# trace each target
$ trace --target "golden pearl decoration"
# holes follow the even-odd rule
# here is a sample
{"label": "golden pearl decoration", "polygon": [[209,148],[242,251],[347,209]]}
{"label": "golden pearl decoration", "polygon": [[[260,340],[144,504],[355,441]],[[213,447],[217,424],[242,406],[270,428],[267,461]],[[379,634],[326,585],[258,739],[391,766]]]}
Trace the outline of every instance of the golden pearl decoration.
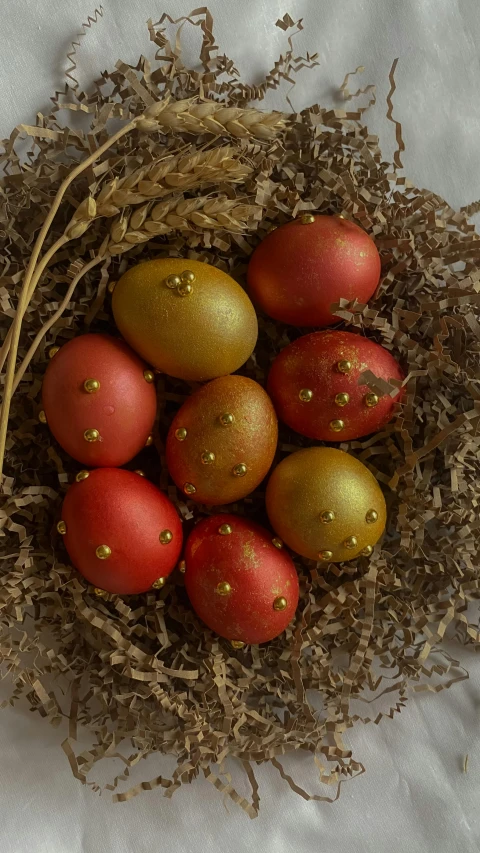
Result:
{"label": "golden pearl decoration", "polygon": [[335,519],[335,513],[331,510],[326,510],[321,513],[320,519],[323,524],[328,524],[332,523]]}
{"label": "golden pearl decoration", "polygon": [[44,411],[42,409],[39,413],[38,417],[39,421],[43,424],[45,424],[47,423],[47,419]]}
{"label": "golden pearl decoration", "polygon": [[224,414],[220,416],[220,422],[222,426],[229,426],[233,424],[235,419],[234,420],[234,415],[230,413],[224,413]]}
{"label": "golden pearl decoration", "polygon": [[166,278],[165,282],[168,288],[173,289],[174,289],[178,288],[181,284],[181,280],[179,276],[175,275],[171,275]]}
{"label": "golden pearl decoration", "polygon": [[65,521],[61,520],[57,523],[57,530],[60,535],[65,535],[67,531],[67,529]]}
{"label": "golden pearl decoration", "polygon": [[361,552],[362,555],[368,557],[373,553],[373,546],[369,545],[367,545]]}
{"label": "golden pearl decoration", "polygon": [[89,473],[87,470],[83,470],[79,472],[78,472],[75,478],[76,482],[81,482],[85,480],[89,477]]}
{"label": "golden pearl decoration", "polygon": [[192,284],[196,279],[196,277],[192,270],[186,270],[181,273],[180,278],[182,284]]}
{"label": "golden pearl decoration", "polygon": [[318,559],[321,561],[327,561],[333,558],[333,552],[329,550],[323,550],[318,553]]}
{"label": "golden pearl decoration", "polygon": [[244,463],[240,463],[235,466],[234,467],[232,471],[233,475],[237,477],[242,477],[246,475],[248,470],[246,464]]}
{"label": "golden pearl decoration", "polygon": [[135,472],[138,475],[145,478],[145,476],[146,476],[144,471],[140,469],[136,469]]}
{"label": "golden pearl decoration", "polygon": [[309,389],[305,388],[300,390],[299,395],[299,399],[303,402],[309,402],[311,401],[313,397],[313,392]]}
{"label": "golden pearl decoration", "polygon": [[226,596],[230,594],[232,590],[231,585],[226,581],[222,581],[217,584],[216,591],[219,595],[224,596]]}
{"label": "golden pearl decoration", "polygon": [[168,529],[164,529],[160,534],[159,536],[159,540],[162,545],[164,545],[168,544],[172,541],[173,537],[173,536],[172,532]]}
{"label": "golden pearl decoration", "polygon": [[165,585],[166,579],[163,577],[161,577],[154,581],[152,585],[152,589],[160,589]]}
{"label": "golden pearl decoration", "polygon": [[98,546],[95,551],[97,558],[101,560],[105,560],[110,557],[112,552],[110,546],[102,544]]}
{"label": "golden pearl decoration", "polygon": [[99,597],[100,598],[107,598],[109,593],[105,590],[101,588],[97,587],[95,587],[93,591],[95,596]]}
{"label": "golden pearl decoration", "polygon": [[287,601],[285,597],[281,596],[280,596],[276,598],[275,599],[273,603],[273,609],[276,611],[282,611],[286,609],[287,607]]}
{"label": "golden pearl decoration", "polygon": [[181,573],[185,573],[186,571],[186,562],[185,560],[181,560],[178,566],[178,568]]}
{"label": "golden pearl decoration", "polygon": [[151,433],[147,438],[145,444],[146,447],[151,446],[153,443],[153,436]]}
{"label": "golden pearl decoration", "polygon": [[368,524],[372,524],[376,522],[378,519],[378,514],[376,510],[374,509],[369,509],[366,514],[365,519]]}
{"label": "golden pearl decoration", "polygon": [[183,491],[188,495],[191,495],[196,493],[196,488],[193,484],[189,483],[185,483],[183,487]]}
{"label": "golden pearl decoration", "polygon": [[50,349],[48,354],[50,359],[53,359],[55,355],[56,355],[60,348],[59,346],[52,346]]}
{"label": "golden pearl decoration", "polygon": [[352,363],[348,360],[344,359],[337,362],[337,369],[340,373],[344,374],[348,374],[351,371],[352,367]]}
{"label": "golden pearl decoration", "polygon": [[338,393],[335,397],[335,404],[340,407],[343,407],[349,403],[350,399],[349,395],[348,393],[340,392],[342,393]]}
{"label": "golden pearl decoration", "polygon": [[314,223],[315,219],[313,215],[309,213],[306,213],[301,215],[300,220],[302,224],[310,224]]}
{"label": "golden pearl decoration", "polygon": [[230,640],[232,648],[237,650],[242,649],[245,647],[245,643],[243,641],[235,640]]}
{"label": "golden pearl decoration", "polygon": [[352,535],[351,535],[344,540],[344,547],[350,550],[356,548],[358,544],[358,540],[356,536]]}
{"label": "golden pearl decoration", "polygon": [[364,400],[366,406],[370,408],[372,408],[378,405],[379,401],[379,396],[373,393],[370,393],[365,395]]}
{"label": "golden pearl decoration", "polygon": [[108,292],[111,294],[113,294],[116,284],[116,281],[110,281],[108,285]]}
{"label": "golden pearl decoration", "polygon": [[91,378],[84,381],[84,390],[89,394],[97,392],[100,388],[100,382],[93,378]]}
{"label": "golden pearl decoration", "polygon": [[220,526],[218,530],[219,534],[224,535],[229,535],[232,533],[232,529],[231,525],[225,523]]}
{"label": "golden pearl decoration", "polygon": [[184,283],[186,284],[182,284],[177,288],[177,292],[179,296],[184,297],[189,296],[193,291],[193,286],[188,283]]}
{"label": "golden pearl decoration", "polygon": [[178,428],[175,432],[175,438],[179,441],[183,441],[186,439],[187,435],[187,429],[185,428]]}
{"label": "golden pearl decoration", "polygon": [[272,544],[279,550],[283,548],[283,542],[280,538],[276,537],[272,539]]}
{"label": "golden pearl decoration", "polygon": [[94,428],[91,428],[84,431],[84,438],[87,442],[92,443],[96,442],[99,439],[100,435],[98,430]]}
{"label": "golden pearl decoration", "polygon": [[155,378],[153,371],[146,369],[143,373],[144,378],[147,383],[153,383]]}
{"label": "golden pearl decoration", "polygon": [[330,429],[334,432],[341,432],[344,428],[345,425],[343,420],[339,419],[335,419],[331,421],[329,425]]}
{"label": "golden pearl decoration", "polygon": [[202,464],[206,465],[210,465],[214,463],[215,461],[215,455],[213,452],[209,451],[205,451],[204,453],[203,451],[201,458]]}

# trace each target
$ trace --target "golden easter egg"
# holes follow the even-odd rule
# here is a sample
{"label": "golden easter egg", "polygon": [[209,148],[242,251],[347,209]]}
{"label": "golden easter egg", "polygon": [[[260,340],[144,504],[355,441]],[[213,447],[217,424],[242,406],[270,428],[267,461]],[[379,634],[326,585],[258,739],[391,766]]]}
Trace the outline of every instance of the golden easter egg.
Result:
{"label": "golden easter egg", "polygon": [[218,268],[203,262],[173,258],[162,258],[142,263],[131,268],[120,278],[113,292],[112,305],[115,322],[122,335],[134,350],[157,369],[173,377],[191,381],[204,381],[232,373],[243,365],[254,351],[258,333],[257,317],[249,297],[236,281]]}
{"label": "golden easter egg", "polygon": [[273,529],[289,547],[302,556],[325,563],[347,561],[363,555],[370,556],[386,525],[386,506],[383,494],[373,474],[355,457],[341,450],[328,447],[312,447],[295,452],[286,458],[274,469],[267,485],[266,508]]}
{"label": "golden easter egg", "polygon": [[178,488],[190,499],[211,505],[227,504],[242,499],[256,488],[268,473],[276,451],[278,432],[277,418],[270,398],[259,384],[245,376],[229,375],[212,381],[190,396],[177,413],[168,432],[166,449],[167,467]]}

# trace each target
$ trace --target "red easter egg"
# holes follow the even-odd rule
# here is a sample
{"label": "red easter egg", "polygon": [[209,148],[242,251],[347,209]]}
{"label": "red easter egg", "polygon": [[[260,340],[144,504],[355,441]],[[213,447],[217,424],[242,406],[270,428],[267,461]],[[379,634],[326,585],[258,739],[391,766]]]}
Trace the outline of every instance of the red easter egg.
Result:
{"label": "red easter egg", "polygon": [[259,384],[244,376],[230,375],[215,379],[190,396],[175,416],[168,434],[166,448],[167,467],[178,488],[193,500],[211,505],[227,504],[242,499],[256,488],[268,473],[276,450],[278,434],[277,418],[270,398]]}
{"label": "red easter egg", "polygon": [[299,596],[299,585],[294,563],[279,540],[256,523],[235,515],[220,514],[202,520],[194,529],[187,541],[185,557],[186,562],[185,585],[194,610],[207,626],[238,648],[247,643],[265,643],[283,632],[294,616]]}
{"label": "red easter egg", "polygon": [[403,397],[403,388],[393,396],[388,393],[374,393],[366,384],[359,384],[361,374],[368,370],[381,380],[404,380],[402,370],[390,352],[375,342],[358,334],[342,331],[325,331],[312,333],[298,339],[281,351],[274,361],[268,379],[268,391],[274,403],[279,418],[295,431],[310,438],[331,442],[349,440],[370,434],[379,430],[389,422],[394,414],[395,406]]}
{"label": "red easter egg", "polygon": [[54,437],[67,453],[83,464],[94,467],[114,467],[123,465],[134,457],[145,445],[149,437],[156,414],[156,395],[153,372],[147,369],[145,364],[123,341],[104,334],[87,334],[73,339],[59,349],[50,362],[45,375],[42,391],[43,406],[47,422]]}
{"label": "red easter egg", "polygon": [[56,527],[64,537],[65,545],[73,564],[90,583],[106,591],[123,595],[142,593],[153,585],[162,586],[165,578],[173,571],[181,552],[183,539],[181,522],[175,507],[165,494],[138,473],[116,468],[100,468],[89,472],[84,471],[77,474],[77,480],[67,492],[62,509],[62,518]]}
{"label": "red easter egg", "polygon": [[331,305],[342,298],[366,303],[374,293],[379,281],[381,266],[379,254],[373,241],[365,231],[354,223],[339,216],[314,216],[307,214],[274,230],[262,241],[253,254],[248,267],[248,286],[252,300],[269,316],[279,321],[298,326],[326,326],[339,321],[331,312]]}

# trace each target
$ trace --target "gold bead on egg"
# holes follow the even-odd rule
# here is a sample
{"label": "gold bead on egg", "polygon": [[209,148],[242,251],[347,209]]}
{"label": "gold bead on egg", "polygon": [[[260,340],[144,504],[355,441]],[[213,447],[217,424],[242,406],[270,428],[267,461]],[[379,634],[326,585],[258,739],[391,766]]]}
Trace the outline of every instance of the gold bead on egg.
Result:
{"label": "gold bead on egg", "polygon": [[204,453],[203,451],[201,458],[202,464],[206,465],[210,465],[214,463],[215,461],[215,455],[213,452],[209,451],[205,451]]}
{"label": "gold bead on egg", "polygon": [[185,428],[178,428],[175,432],[175,438],[179,441],[183,441],[186,439],[187,435],[187,429]]}
{"label": "gold bead on egg", "polygon": [[339,432],[343,430],[345,425],[343,420],[339,419],[335,419],[331,421],[329,425],[330,429],[334,432]]}
{"label": "gold bead on egg", "polygon": [[246,475],[248,469],[245,463],[240,463],[236,465],[235,465],[233,469],[232,470],[233,475],[237,477],[242,477]]}
{"label": "gold bead on egg", "polygon": [[144,379],[145,379],[147,383],[153,383],[155,378],[154,373],[150,370],[146,369],[143,373]]}
{"label": "gold bead on egg", "polygon": [[275,599],[273,603],[273,609],[277,611],[282,611],[286,609],[287,605],[287,601],[285,597],[281,596],[280,596],[276,598]]}
{"label": "gold bead on egg", "polygon": [[84,438],[87,442],[91,443],[95,442],[99,439],[100,435],[98,430],[93,428],[91,428],[84,431]]}
{"label": "gold bead on egg", "polygon": [[309,402],[311,401],[313,397],[313,392],[309,389],[305,388],[300,390],[299,395],[299,399],[303,402]]}
{"label": "gold bead on egg", "polygon": [[196,488],[193,484],[189,483],[185,483],[183,487],[183,490],[186,494],[191,495],[196,493]]}
{"label": "gold bead on egg", "polygon": [[177,288],[177,292],[179,296],[184,297],[188,296],[189,295],[193,292],[193,286],[189,283],[183,283]]}
{"label": "gold bead on egg", "polygon": [[340,373],[345,374],[349,373],[350,372],[352,368],[352,364],[349,360],[343,359],[337,362],[337,368]]}
{"label": "gold bead on egg", "polygon": [[50,349],[48,354],[50,359],[51,359],[56,355],[60,348],[59,346],[52,346]]}
{"label": "gold bead on egg", "polygon": [[231,525],[225,523],[221,525],[220,526],[218,530],[219,534],[224,535],[229,535],[232,533],[232,529]]}
{"label": "gold bead on egg", "polygon": [[376,510],[374,509],[369,509],[366,514],[365,519],[368,524],[372,524],[376,522],[378,519],[378,514]]}
{"label": "gold bead on egg", "polygon": [[84,385],[84,390],[89,394],[97,392],[100,388],[100,382],[94,378],[90,378],[85,380]]}
{"label": "gold bead on egg", "polygon": [[321,561],[327,561],[333,558],[333,552],[329,550],[323,550],[318,553],[318,559]]}
{"label": "gold bead on egg", "polygon": [[373,393],[369,393],[364,396],[364,401],[367,407],[371,408],[375,407],[378,404],[379,400],[379,396]]}
{"label": "gold bead on egg", "polygon": [[220,416],[220,422],[222,426],[229,426],[233,424],[235,419],[233,414],[229,413],[225,413]]}
{"label": "gold bead on egg", "polygon": [[57,522],[57,530],[59,534],[64,535],[66,534],[67,530],[66,524],[65,521],[61,520]]}
{"label": "gold bead on egg", "polygon": [[195,274],[190,270],[185,270],[185,271],[181,273],[180,278],[182,284],[186,284],[190,283],[190,284],[194,282],[196,278]]}
{"label": "gold bead on egg", "polygon": [[108,596],[108,592],[105,590],[101,588],[97,587],[95,587],[93,591],[96,596],[100,598],[105,598]]}
{"label": "gold bead on egg", "polygon": [[110,281],[108,285],[108,291],[111,295],[112,294],[114,290],[116,285],[116,281]]}
{"label": "gold bead on egg", "polygon": [[146,476],[144,471],[140,469],[135,469],[135,473],[140,476],[143,477],[145,477]]}
{"label": "gold bead on egg", "polygon": [[98,559],[103,560],[108,559],[111,555],[111,548],[107,545],[100,545],[96,548],[95,552]]}
{"label": "gold bead on egg", "polygon": [[310,224],[314,223],[315,219],[313,215],[309,213],[306,213],[301,215],[300,220],[302,224]]}
{"label": "gold bead on egg", "polygon": [[358,545],[358,541],[356,536],[352,535],[351,535],[344,540],[344,547],[348,549],[353,549]]}
{"label": "gold bead on egg", "polygon": [[78,472],[75,478],[76,482],[80,482],[87,479],[89,476],[89,471],[85,470],[80,470],[82,471]]}
{"label": "gold bead on egg", "polygon": [[276,537],[272,539],[272,544],[279,550],[283,548],[283,542],[280,538]]}
{"label": "gold bead on egg", "polygon": [[321,513],[320,518],[321,522],[325,524],[329,524],[335,520],[335,513],[331,510],[326,510]]}
{"label": "gold bead on egg", "polygon": [[173,536],[172,532],[168,529],[164,529],[160,534],[159,536],[159,540],[162,545],[164,545],[168,544],[172,541],[173,537]]}
{"label": "gold bead on egg", "polygon": [[232,590],[231,585],[226,581],[222,581],[217,584],[216,591],[219,595],[224,596],[226,596],[230,594]]}
{"label": "gold bead on egg", "polygon": [[166,579],[163,577],[161,577],[154,581],[152,585],[152,589],[160,589],[165,585]]}
{"label": "gold bead on egg", "polygon": [[235,640],[231,640],[231,645],[233,649],[241,649],[245,647],[245,643],[243,641]]}
{"label": "gold bead on egg", "polygon": [[47,423],[47,417],[45,413],[42,408],[42,411],[38,413],[38,419],[42,425]]}
{"label": "gold bead on egg", "polygon": [[373,546],[369,545],[367,545],[361,552],[362,555],[365,556],[371,556],[371,555],[373,552]]}
{"label": "gold bead on egg", "polygon": [[181,560],[178,566],[178,568],[181,573],[185,573],[186,571],[186,562],[185,560]]}
{"label": "gold bead on egg", "polygon": [[349,403],[350,399],[349,394],[344,392],[340,392],[342,393],[338,393],[335,397],[335,404],[340,407],[343,407]]}
{"label": "gold bead on egg", "polygon": [[147,447],[152,445],[153,441],[153,436],[151,433],[147,438],[145,444]]}
{"label": "gold bead on egg", "polygon": [[175,289],[179,287],[181,283],[181,280],[179,276],[175,275],[171,275],[166,278],[165,282],[168,288],[173,289]]}

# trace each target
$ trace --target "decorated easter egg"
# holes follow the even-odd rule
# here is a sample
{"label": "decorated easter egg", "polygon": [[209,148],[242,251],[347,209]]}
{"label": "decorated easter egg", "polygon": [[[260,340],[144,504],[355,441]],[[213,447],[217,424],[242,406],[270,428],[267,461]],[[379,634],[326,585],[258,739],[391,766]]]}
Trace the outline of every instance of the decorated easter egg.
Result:
{"label": "decorated easter egg", "polygon": [[270,399],[262,387],[251,379],[237,375],[229,375],[212,381],[190,396],[175,416],[168,434],[166,449],[167,467],[178,488],[187,496],[198,502],[214,505],[226,504],[242,499],[259,485],[268,472],[273,460],[277,444],[278,429],[276,415]]}
{"label": "decorated easter egg", "polygon": [[281,542],[268,531],[250,520],[234,515],[220,514],[202,520],[194,529],[187,541],[185,556],[186,565],[185,584],[193,609],[209,628],[231,641],[235,649],[249,643],[264,643],[279,635],[293,619],[298,602],[299,584],[294,564]]}
{"label": "decorated easter egg", "polygon": [[83,464],[96,467],[113,467],[123,465],[134,457],[149,440],[156,413],[156,395],[153,373],[139,357],[122,341],[106,334],[87,334],[71,340],[54,353],[46,372],[42,389],[42,399],[45,419],[54,437],[68,454]]}
{"label": "decorated easter egg", "polygon": [[202,262],[175,258],[163,258],[145,262],[131,268],[120,278],[113,292],[112,305],[115,321],[121,333],[133,349],[157,369],[169,375],[186,380],[203,381],[231,373],[243,365],[254,351],[258,332],[257,319],[252,303],[242,287],[227,274],[218,268]]}
{"label": "decorated easter egg", "polygon": [[352,222],[338,216],[303,214],[299,218],[276,229],[266,236],[253,253],[248,269],[248,288],[254,303],[273,319],[297,326],[326,326],[339,321],[331,312],[331,306],[342,298],[366,303],[374,293],[379,282],[381,267],[379,254],[371,237],[361,228]]}
{"label": "decorated easter egg", "polygon": [[168,497],[149,481],[137,473],[117,468],[102,468],[78,473],[76,482],[69,488],[63,503],[61,518],[57,526],[73,564],[88,581],[100,590],[123,595],[141,593],[152,587],[161,587],[177,563],[182,547],[182,525],[176,509]]}
{"label": "decorated easter egg", "polygon": [[[403,390],[397,387],[403,380],[402,370],[390,352],[372,340],[347,331],[326,331],[312,333],[298,339],[281,351],[273,363],[268,380],[268,391],[274,403],[279,418],[295,431],[310,438],[326,441],[344,441],[364,436],[382,429],[394,415],[396,404],[403,398]],[[367,371],[375,377],[374,391],[362,377]]]}
{"label": "decorated easter egg", "polygon": [[373,474],[355,457],[341,450],[328,447],[314,447],[297,451],[285,458],[273,471],[267,486],[266,507],[273,529],[290,548],[305,557],[326,563],[348,561],[361,555],[370,556],[386,525],[386,506],[383,494]]}

